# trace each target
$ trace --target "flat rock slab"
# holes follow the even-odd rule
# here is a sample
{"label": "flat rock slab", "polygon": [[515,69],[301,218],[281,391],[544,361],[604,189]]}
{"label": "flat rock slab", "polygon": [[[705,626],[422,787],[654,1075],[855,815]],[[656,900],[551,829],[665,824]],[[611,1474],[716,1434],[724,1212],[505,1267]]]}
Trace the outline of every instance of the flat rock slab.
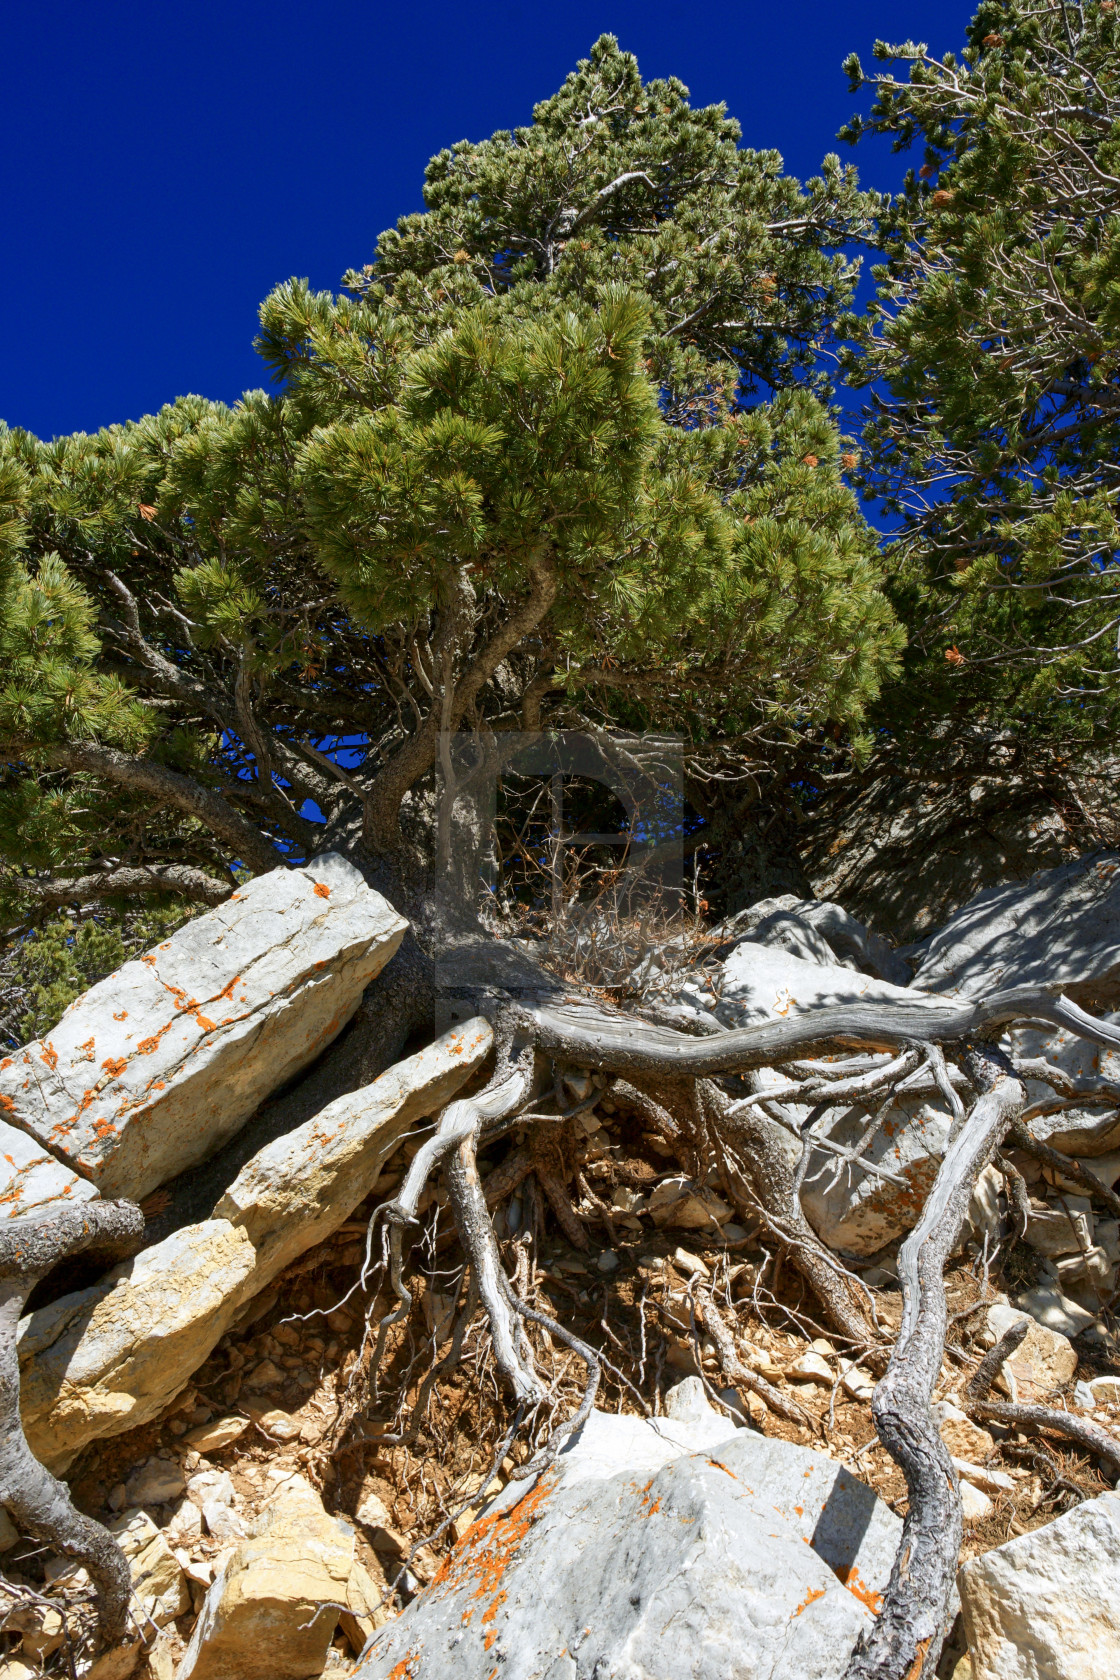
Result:
{"label": "flat rock slab", "polygon": [[[681,1451],[651,1470],[648,1459],[673,1448],[672,1433],[697,1427],[695,1420],[643,1420],[594,1413],[579,1442],[526,1492],[516,1484],[467,1532],[430,1585],[376,1639],[354,1679],[483,1680],[497,1670],[504,1680],[587,1680],[606,1675],[652,1680],[840,1680],[857,1637],[870,1624],[892,1564],[901,1524],[870,1491],[825,1457],[741,1430],[699,1452]],[[628,1466],[605,1475],[612,1434],[615,1460]]]}
{"label": "flat rock slab", "polygon": [[72,1004],[51,1034],[0,1062],[0,1115],[109,1196],[141,1197],[176,1174],[204,1160],[236,1132],[267,1095],[308,1065],[350,1019],[367,984],[394,954],[408,925],[342,856],[327,853],[298,870],[279,869],[255,878],[215,909],[189,922],[167,941],[115,972]]}
{"label": "flat rock slab", "polygon": [[249,1162],[212,1219],[185,1227],[109,1272],[100,1282],[31,1313],[20,1323],[21,1403],[25,1434],[36,1457],[60,1474],[89,1441],[129,1430],[157,1415],[186,1384],[245,1305],[296,1257],[328,1237],[365,1197],[404,1131],[416,1120],[439,1110],[484,1060],[493,1039],[488,1023],[479,1019],[450,1032],[360,1090],[344,1096]]}
{"label": "flat rock slab", "polygon": [[1050,1523],[968,1561],[959,1572],[958,1581],[974,1680],[1100,1680],[1120,1673],[1120,1497],[1108,1493],[1068,1511]]}
{"label": "flat rock slab", "polygon": [[65,1205],[97,1198],[99,1193],[95,1187],[52,1156],[33,1139],[13,1126],[0,1121],[0,1218],[20,1217],[35,1209],[54,1204]]}
{"label": "flat rock slab", "polygon": [[923,959],[913,978],[914,989],[965,996],[1013,987],[1058,983],[1074,1001],[1115,1007],[1120,1001],[1120,856],[1112,854],[1081,860],[1041,873],[1028,882],[991,888],[976,895],[925,943]]}

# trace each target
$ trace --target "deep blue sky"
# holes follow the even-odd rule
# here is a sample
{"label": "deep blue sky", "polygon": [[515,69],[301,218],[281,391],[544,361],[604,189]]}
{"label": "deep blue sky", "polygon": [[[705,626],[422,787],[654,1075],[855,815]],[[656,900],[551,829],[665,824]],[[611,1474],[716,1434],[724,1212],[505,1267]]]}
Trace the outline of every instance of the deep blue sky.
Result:
{"label": "deep blue sky", "polygon": [[[749,145],[778,147],[794,174],[814,173],[853,108],[839,64],[852,48],[868,63],[874,37],[926,39],[936,51],[959,48],[973,4],[952,0],[778,0],[651,0],[385,4],[378,0],[334,0],[327,6],[256,0],[39,1],[6,11],[0,67],[0,102],[6,134],[0,176],[4,229],[0,301],[7,337],[0,373],[0,418],[47,436],[139,416],[184,391],[229,400],[265,379],[251,346],[259,301],[275,283],[294,274],[333,288],[347,266],[369,260],[378,231],[419,205],[424,164],[441,146],[530,120],[532,103],[552,92],[600,33],[611,31],[638,56],[644,76],[678,74],[690,87],[694,104],[725,100]],[[867,184],[892,187],[902,165],[885,149],[860,147],[855,155]]]}

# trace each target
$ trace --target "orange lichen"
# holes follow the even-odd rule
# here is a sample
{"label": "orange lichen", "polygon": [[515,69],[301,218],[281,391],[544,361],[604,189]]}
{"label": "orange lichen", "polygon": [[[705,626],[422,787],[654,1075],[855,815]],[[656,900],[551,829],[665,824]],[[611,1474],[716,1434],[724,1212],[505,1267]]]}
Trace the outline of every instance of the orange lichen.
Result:
{"label": "orange lichen", "polygon": [[930,1637],[918,1641],[917,1652],[914,1664],[908,1672],[905,1680],[919,1680],[924,1667],[926,1653],[930,1643]]}
{"label": "orange lichen", "polygon": [[58,1060],[58,1056],[52,1045],[48,1041],[45,1045],[40,1058],[44,1064],[48,1066],[52,1071],[57,1067]]}
{"label": "orange lichen", "polygon": [[[545,1475],[514,1507],[474,1523],[432,1579],[430,1592],[445,1586],[453,1589],[474,1583],[473,1600],[489,1599],[490,1604],[482,1619],[485,1623],[496,1612],[506,1596],[501,1584],[504,1575],[554,1486],[554,1481]],[[474,1607],[469,1605],[463,1616],[463,1623],[469,1625]]]}
{"label": "orange lichen", "polygon": [[844,1576],[840,1577],[843,1585],[874,1614],[878,1614],[883,1604],[883,1595],[868,1586],[861,1578],[857,1566],[853,1565]]}
{"label": "orange lichen", "polygon": [[127,1062],[124,1058],[115,1058],[111,1057],[104,1060],[101,1066],[105,1070],[114,1078],[118,1077],[126,1070]]}
{"label": "orange lichen", "polygon": [[122,1021],[128,1018],[128,1010],[122,1010],[122,1011],[114,1013],[113,1018],[116,1021]]}
{"label": "orange lichen", "polygon": [[810,1588],[805,1598],[792,1613],[791,1620],[803,1613],[804,1610],[808,1608],[810,1604],[824,1597],[826,1591],[822,1588],[814,1589]]}
{"label": "orange lichen", "polygon": [[314,890],[315,895],[321,898],[329,898],[330,894],[330,888],[323,883],[315,883]]}

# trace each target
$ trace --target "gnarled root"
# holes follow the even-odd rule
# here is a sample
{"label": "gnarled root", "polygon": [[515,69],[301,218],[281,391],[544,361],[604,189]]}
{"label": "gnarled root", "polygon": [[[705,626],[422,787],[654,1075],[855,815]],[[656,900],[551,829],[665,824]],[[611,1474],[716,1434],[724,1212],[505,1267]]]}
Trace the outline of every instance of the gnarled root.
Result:
{"label": "gnarled root", "polygon": [[109,1645],[121,1642],[125,1636],[131,1592],[130,1567],[115,1539],[104,1527],[76,1510],[67,1488],[31,1455],[20,1422],[20,1383],[16,1336],[20,1314],[31,1290],[60,1260],[96,1248],[111,1263],[137,1250],[144,1236],[144,1216],[134,1203],[92,1201],[77,1206],[50,1208],[42,1216],[14,1219],[0,1224],[0,1498],[19,1527],[85,1567],[95,1588],[102,1637]]}
{"label": "gnarled root", "polygon": [[1007,1424],[1029,1433],[1049,1430],[1065,1437],[1080,1447],[1101,1457],[1115,1474],[1120,1474],[1120,1440],[1090,1420],[1057,1408],[1015,1403],[992,1402],[987,1397],[991,1384],[1003,1363],[1011,1356],[1029,1332],[1030,1321],[1021,1320],[1009,1328],[982,1361],[966,1389],[965,1404],[968,1411],[981,1419]]}
{"label": "gnarled root", "polygon": [[930,1406],[941,1366],[948,1324],[943,1269],[958,1240],[975,1182],[1026,1101],[1025,1089],[1000,1051],[986,1045],[964,1055],[968,1073],[982,1093],[948,1150],[918,1223],[899,1251],[898,1274],[903,1297],[902,1323],[888,1371],[875,1390],[871,1411],[880,1438],[905,1475],[910,1501],[888,1589],[874,1628],[853,1654],[845,1680],[917,1680],[933,1674],[945,1635],[947,1610],[956,1572],[963,1529],[958,1482]]}

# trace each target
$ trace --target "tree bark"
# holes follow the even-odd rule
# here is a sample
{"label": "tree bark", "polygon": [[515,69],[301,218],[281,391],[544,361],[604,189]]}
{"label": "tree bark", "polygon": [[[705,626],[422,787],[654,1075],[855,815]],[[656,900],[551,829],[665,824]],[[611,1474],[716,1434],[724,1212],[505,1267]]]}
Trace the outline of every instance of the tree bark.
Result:
{"label": "tree bark", "polygon": [[110,1264],[137,1250],[144,1236],[144,1218],[133,1202],[94,1202],[51,1210],[39,1217],[17,1218],[0,1225],[0,1498],[19,1527],[85,1567],[96,1590],[102,1635],[108,1643],[119,1643],[124,1637],[131,1593],[131,1579],[127,1560],[109,1531],[74,1508],[68,1488],[34,1458],[24,1437],[20,1415],[20,1382],[16,1335],[23,1306],[36,1283],[62,1259],[96,1247]]}
{"label": "tree bark", "polygon": [[919,1680],[934,1673],[946,1631],[947,1610],[958,1564],[963,1527],[958,1482],[931,1410],[933,1390],[940,1374],[947,1324],[943,1269],[958,1240],[976,1180],[1026,1102],[1026,1090],[1000,1051],[986,1045],[967,1055],[969,1076],[984,1090],[957,1136],[950,1144],[919,1221],[899,1252],[898,1273],[903,1299],[902,1323],[886,1376],[876,1387],[871,1409],[879,1437],[905,1473],[910,1503],[885,1599],[873,1629],[854,1653],[844,1680]]}

